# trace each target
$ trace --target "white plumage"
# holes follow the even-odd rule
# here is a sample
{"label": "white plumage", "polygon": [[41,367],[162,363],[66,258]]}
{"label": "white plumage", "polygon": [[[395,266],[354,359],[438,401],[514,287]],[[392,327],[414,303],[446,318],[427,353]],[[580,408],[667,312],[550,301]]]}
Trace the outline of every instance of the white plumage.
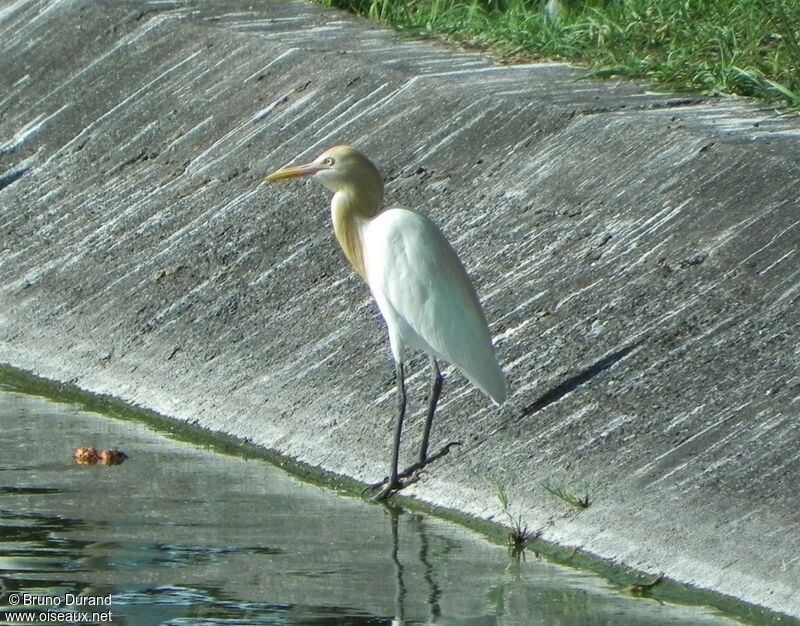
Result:
{"label": "white plumage", "polygon": [[391,208],[383,211],[362,226],[366,280],[387,324],[393,356],[396,362],[404,361],[404,348],[423,351],[437,359],[446,361],[457,367],[469,381],[499,405],[506,400],[506,380],[494,353],[486,321],[475,290],[454,250],[436,225],[425,215],[403,208]]}
{"label": "white plumage", "polygon": [[[507,394],[505,377],[494,353],[488,326],[475,290],[457,255],[437,226],[422,213],[404,208],[382,208],[383,182],[376,168],[363,154],[348,146],[336,146],[308,164],[280,169],[265,179],[270,182],[310,175],[334,193],[331,209],[334,232],[348,260],[367,283],[387,324],[392,353],[396,363],[399,407],[395,428],[389,475],[377,498],[384,498],[406,485],[401,480],[445,453],[448,447],[432,458],[427,455],[428,441],[434,413],[443,382],[437,360],[446,360],[460,370],[469,381],[498,404],[505,401]],[[419,453],[419,461],[403,472],[398,472],[399,448],[406,403],[403,366],[406,349],[425,351],[429,355],[433,374],[430,400]]]}

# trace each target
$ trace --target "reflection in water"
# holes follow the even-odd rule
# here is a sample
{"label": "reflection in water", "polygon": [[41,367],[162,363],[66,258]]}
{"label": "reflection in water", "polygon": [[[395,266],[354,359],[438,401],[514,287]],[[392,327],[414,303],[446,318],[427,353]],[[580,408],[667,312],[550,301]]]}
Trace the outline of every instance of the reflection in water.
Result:
{"label": "reflection in water", "polygon": [[400,551],[399,522],[401,515],[410,515],[408,530],[416,533],[419,541],[419,551],[417,557],[422,567],[422,578],[427,588],[427,599],[428,611],[427,622],[436,623],[441,615],[441,608],[438,602],[442,592],[435,580],[435,570],[429,558],[429,541],[423,522],[423,516],[418,514],[410,514],[392,503],[384,503],[383,507],[388,515],[392,544],[390,556],[395,568],[396,589],[395,600],[395,618],[392,623],[400,625],[406,623],[404,604],[406,590],[403,579],[404,568],[398,556]]}
{"label": "reflection in water", "polygon": [[[30,513],[20,515],[0,509],[0,590],[6,593],[23,590],[31,593],[61,597],[67,595],[102,596],[112,593],[118,615],[127,613],[125,606],[158,607],[163,618],[191,617],[203,619],[205,624],[222,623],[244,619],[253,624],[274,623],[277,615],[291,616],[291,623],[310,612],[315,624],[385,624],[387,619],[368,615],[359,616],[357,610],[334,607],[246,602],[227,597],[221,589],[214,587],[164,585],[125,592],[105,587],[60,580],[56,577],[39,578],[32,575],[59,572],[145,571],[154,568],[197,566],[238,554],[276,555],[283,553],[279,549],[262,547],[244,548],[180,545],[161,543],[114,542],[68,539],[65,535],[81,531],[106,532],[103,524],[63,517]],[[427,591],[425,597],[428,609],[426,623],[436,623],[441,614],[439,599],[441,592],[436,582],[436,571],[429,558],[429,540],[422,515],[406,513],[403,509],[388,504],[383,507],[386,512],[391,543],[388,555],[394,566],[395,595],[393,624],[420,623],[407,621],[405,609],[406,590],[401,552],[399,521],[404,514],[410,520],[405,529],[416,534],[419,545],[418,557]],[[7,492],[41,495],[62,492],[57,489],[19,488]],[[409,552],[405,558],[413,559],[415,555]],[[480,624],[495,624],[493,619]]]}
{"label": "reflection in water", "polygon": [[[511,572],[507,552],[454,525],[389,505],[383,507],[335,495],[301,483],[262,463],[217,455],[202,449],[174,442],[137,424],[106,419],[37,399],[0,392],[0,551],[0,623],[11,593],[22,592],[40,596],[112,596],[113,623],[139,626],[296,624],[337,625],[443,624],[449,626],[556,624],[728,624],[702,609],[664,606],[652,601],[626,599],[595,576],[537,562],[517,563]],[[73,465],[72,449],[85,444],[126,449],[131,458],[119,467]]]}
{"label": "reflection in water", "polygon": [[392,543],[390,554],[395,570],[396,589],[395,598],[395,618],[394,623],[405,624],[405,611],[404,609],[406,590],[403,578],[404,571],[403,566],[398,557],[399,549],[399,539],[398,526],[400,513],[398,509],[387,505],[386,509],[389,514]]}
{"label": "reflection in water", "polygon": [[[261,624],[296,623],[307,614],[314,624],[377,624],[385,622],[368,615],[360,616],[350,609],[320,606],[310,607],[259,602],[245,602],[229,596],[220,588],[199,586],[164,586],[144,587],[127,591],[116,585],[109,586],[97,585],[48,574],[75,572],[129,571],[143,573],[155,568],[188,567],[222,561],[233,554],[275,555],[281,551],[258,547],[251,549],[127,542],[99,542],[64,538],[69,532],[90,530],[103,532],[101,525],[73,519],[33,514],[14,514],[6,510],[0,510],[0,612],[13,609],[4,602],[12,592],[24,592],[40,596],[65,597],[69,594],[88,597],[112,595],[116,623],[141,624],[145,623],[176,624],[184,618],[200,619],[202,624]],[[280,615],[292,617],[285,621],[275,621]],[[39,613],[41,608],[22,611]]]}
{"label": "reflection in water", "polygon": [[419,559],[424,568],[424,579],[430,590],[429,598],[430,614],[430,621],[435,623],[441,614],[441,608],[439,604],[439,598],[441,595],[441,591],[434,580],[434,567],[428,557],[429,548],[427,535],[424,528],[422,515],[415,515],[412,517],[413,527],[418,534],[420,539],[420,546]]}

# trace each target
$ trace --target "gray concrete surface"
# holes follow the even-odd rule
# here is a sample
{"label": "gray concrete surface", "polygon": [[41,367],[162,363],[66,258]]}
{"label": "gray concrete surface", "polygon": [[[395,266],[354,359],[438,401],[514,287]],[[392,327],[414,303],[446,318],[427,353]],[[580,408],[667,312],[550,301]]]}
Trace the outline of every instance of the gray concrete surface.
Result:
{"label": "gray concrete surface", "polygon": [[[441,44],[406,40],[347,15],[305,3],[88,2],[17,0],[0,7],[0,361],[267,445],[303,462],[368,481],[384,476],[394,407],[393,374],[379,318],[367,291],[346,265],[330,231],[327,194],[315,185],[259,186],[263,173],[337,143],[353,143],[369,154],[386,174],[388,202],[422,208],[445,229],[478,285],[513,393],[503,409],[495,409],[455,373],[447,382],[433,443],[458,439],[465,443],[410,490],[416,498],[485,518],[501,519],[493,482],[505,483],[513,506],[544,538],[800,617],[800,518],[796,487],[800,468],[799,274],[800,123],[748,102],[659,95],[636,83],[578,81],[576,70],[552,64],[506,67]],[[543,490],[543,481],[593,484],[593,506],[577,516]],[[427,375],[422,358],[411,365],[411,397],[415,411],[404,440],[407,455],[419,436]]]}

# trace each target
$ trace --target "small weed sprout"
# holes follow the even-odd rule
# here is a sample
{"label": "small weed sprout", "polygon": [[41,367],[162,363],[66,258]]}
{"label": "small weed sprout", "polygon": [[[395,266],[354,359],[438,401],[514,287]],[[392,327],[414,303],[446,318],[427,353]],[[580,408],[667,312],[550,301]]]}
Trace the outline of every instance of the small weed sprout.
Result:
{"label": "small weed sprout", "polygon": [[510,529],[507,539],[507,543],[510,554],[515,558],[523,554],[528,542],[533,538],[526,525],[523,525],[521,512],[516,517],[511,513],[508,495],[504,483],[496,482],[496,496],[503,512],[509,523]]}
{"label": "small weed sprout", "polygon": [[564,480],[557,484],[547,481],[541,486],[553,496],[568,504],[579,512],[588,508],[592,502],[592,490],[589,485],[585,485],[579,489],[571,486],[567,480]]}

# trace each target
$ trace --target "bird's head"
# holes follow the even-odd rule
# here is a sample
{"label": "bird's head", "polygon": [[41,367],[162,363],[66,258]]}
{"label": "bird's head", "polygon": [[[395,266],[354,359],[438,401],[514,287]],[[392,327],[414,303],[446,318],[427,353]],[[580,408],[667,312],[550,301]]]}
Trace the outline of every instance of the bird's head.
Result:
{"label": "bird's head", "polygon": [[373,163],[359,151],[349,146],[336,146],[327,150],[307,164],[288,167],[278,170],[265,178],[268,183],[303,177],[312,177],[332,192],[345,194],[358,199],[365,209],[375,212],[379,210],[383,195],[383,180]]}

